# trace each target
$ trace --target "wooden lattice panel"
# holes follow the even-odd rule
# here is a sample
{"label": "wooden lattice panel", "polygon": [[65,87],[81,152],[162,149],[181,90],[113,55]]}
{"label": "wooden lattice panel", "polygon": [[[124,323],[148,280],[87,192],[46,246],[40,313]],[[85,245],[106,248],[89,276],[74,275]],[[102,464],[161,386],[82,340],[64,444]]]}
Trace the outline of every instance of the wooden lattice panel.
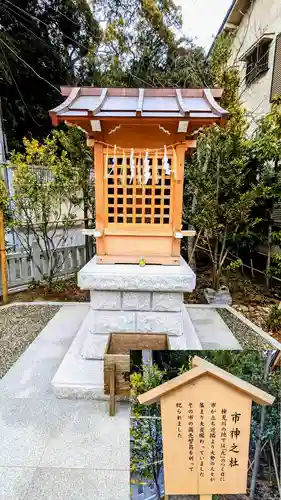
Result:
{"label": "wooden lattice panel", "polygon": [[153,154],[149,156],[150,166],[150,177],[146,184],[143,182],[143,170],[144,152],[140,157],[137,151],[135,155],[135,174],[133,179],[131,179],[130,157],[127,153],[124,161],[123,155],[117,154],[115,167],[113,166],[114,158],[114,154],[108,154],[105,150],[104,157],[105,200],[107,201],[107,226],[124,224],[130,227],[133,225],[161,225],[165,227],[172,225],[172,206],[174,181],[173,162],[172,154],[168,154],[169,163],[171,171],[171,175],[166,175],[162,165],[163,159],[163,154],[157,157]]}
{"label": "wooden lattice panel", "polygon": [[272,75],[271,94],[270,98],[272,103],[273,98],[276,97],[280,97],[281,93],[281,34],[278,34],[276,38],[275,47],[275,53],[273,70]]}

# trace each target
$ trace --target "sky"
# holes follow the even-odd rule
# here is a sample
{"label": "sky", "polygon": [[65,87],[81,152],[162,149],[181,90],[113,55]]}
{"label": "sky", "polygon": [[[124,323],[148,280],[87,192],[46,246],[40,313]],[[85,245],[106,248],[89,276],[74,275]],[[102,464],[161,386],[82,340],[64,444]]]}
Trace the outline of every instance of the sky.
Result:
{"label": "sky", "polygon": [[220,26],[229,7],[233,0],[174,0],[176,4],[182,6],[183,20],[183,34],[190,37],[199,45],[204,47],[207,51],[210,47],[214,38],[217,33]]}

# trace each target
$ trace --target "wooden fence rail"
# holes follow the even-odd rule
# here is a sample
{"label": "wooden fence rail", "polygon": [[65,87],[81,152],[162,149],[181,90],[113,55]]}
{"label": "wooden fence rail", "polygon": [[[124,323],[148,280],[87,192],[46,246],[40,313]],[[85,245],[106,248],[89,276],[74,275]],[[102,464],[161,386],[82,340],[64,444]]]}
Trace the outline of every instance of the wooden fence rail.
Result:
{"label": "wooden fence rail", "polygon": [[[42,281],[42,275],[47,273],[47,269],[48,263],[46,257],[42,254],[38,245],[33,243],[32,250],[32,258],[28,259],[28,254],[23,250],[17,252],[7,253],[7,257],[8,285],[9,289],[26,286],[33,282],[33,281],[38,282]],[[86,262],[86,254],[84,245],[72,246],[57,248],[55,253],[59,263],[55,273],[55,277],[61,277],[73,274],[79,270]],[[2,289],[0,275],[0,293]]]}

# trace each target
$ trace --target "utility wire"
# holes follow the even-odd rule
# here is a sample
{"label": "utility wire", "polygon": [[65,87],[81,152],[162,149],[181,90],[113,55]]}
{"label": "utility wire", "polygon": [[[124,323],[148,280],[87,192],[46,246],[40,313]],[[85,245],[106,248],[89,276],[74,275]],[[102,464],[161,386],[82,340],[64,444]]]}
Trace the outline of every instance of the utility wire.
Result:
{"label": "utility wire", "polygon": [[[48,28],[49,30],[49,28],[48,24],[36,17],[22,9],[8,0],[4,0],[8,3],[17,9],[22,12],[27,16],[28,16],[32,19],[42,24]],[[65,34],[61,31],[61,32],[63,36],[64,37],[70,40],[76,44],[78,46],[88,51],[88,47],[87,47],[84,45],[79,43],[79,42]],[[17,14],[18,13],[14,11],[14,13],[15,13]]]}
{"label": "utility wire", "polygon": [[77,26],[81,26],[79,25],[81,24],[77,23],[63,13],[58,9],[54,9],[54,8],[50,6],[48,7],[54,11],[54,12],[58,13],[62,16],[64,17],[75,25]]}
{"label": "utility wire", "polygon": [[54,89],[61,94],[60,90],[43,77],[36,72],[31,66],[14,51],[9,45],[0,38],[0,43],[4,44],[18,59],[22,62],[40,79],[44,81]]}
{"label": "utility wire", "polygon": [[14,82],[15,85],[21,99],[30,117],[37,126],[41,127],[44,125],[41,125],[35,120],[30,111],[24,99],[20,90],[14,77],[8,61],[4,52],[3,48],[0,45],[0,49],[6,62],[6,64],[13,82]]}
{"label": "utility wire", "polygon": [[[12,15],[12,13],[17,15],[21,17],[23,19],[27,21],[29,21],[29,20],[24,18],[20,13],[15,13],[11,8],[11,12],[8,12],[12,19],[13,19],[22,26],[26,30],[37,39],[41,42],[42,46],[43,45],[50,49],[59,59],[60,57],[60,56],[58,52],[50,45],[44,40],[37,35],[23,23],[15,16]],[[8,5],[7,9],[9,10],[10,8]],[[1,8],[1,4],[0,6]]]}

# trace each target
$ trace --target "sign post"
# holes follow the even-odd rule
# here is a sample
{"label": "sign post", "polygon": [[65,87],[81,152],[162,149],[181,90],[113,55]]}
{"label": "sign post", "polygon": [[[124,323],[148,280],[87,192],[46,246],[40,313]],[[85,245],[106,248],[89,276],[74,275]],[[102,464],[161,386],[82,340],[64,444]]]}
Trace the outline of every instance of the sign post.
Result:
{"label": "sign post", "polygon": [[169,495],[200,495],[200,500],[212,500],[212,494],[245,494],[247,486],[248,463],[252,401],[264,405],[273,404],[274,397],[204,360],[196,356],[193,360],[193,369],[141,395],[138,399],[141,404],[150,404],[160,401],[161,410],[164,467],[165,494],[168,500]]}

